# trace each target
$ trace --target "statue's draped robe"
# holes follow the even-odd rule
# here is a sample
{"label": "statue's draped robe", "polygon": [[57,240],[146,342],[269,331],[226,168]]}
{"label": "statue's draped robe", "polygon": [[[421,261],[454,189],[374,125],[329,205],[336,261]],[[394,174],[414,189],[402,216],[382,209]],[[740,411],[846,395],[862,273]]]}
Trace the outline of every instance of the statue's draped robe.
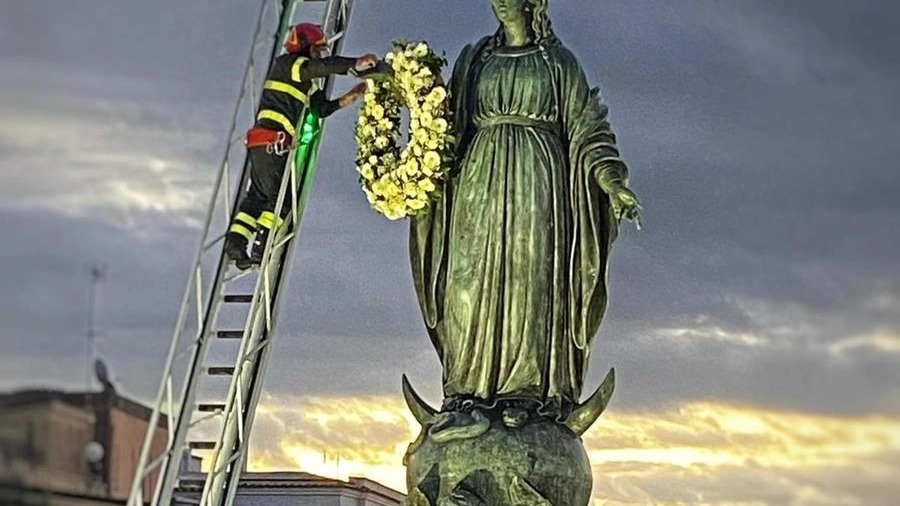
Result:
{"label": "statue's draped robe", "polygon": [[442,361],[444,390],[446,397],[473,397],[490,402],[506,398],[521,398],[563,408],[579,400],[592,338],[598,329],[607,304],[606,260],[618,227],[599,180],[626,177],[626,166],[619,160],[614,137],[606,120],[607,109],[590,89],[575,57],[559,43],[540,47],[488,49],[491,39],[485,39],[465,49],[456,64],[451,85],[457,131],[461,135],[460,154],[442,199],[411,221],[411,255],[414,279],[427,329]]}

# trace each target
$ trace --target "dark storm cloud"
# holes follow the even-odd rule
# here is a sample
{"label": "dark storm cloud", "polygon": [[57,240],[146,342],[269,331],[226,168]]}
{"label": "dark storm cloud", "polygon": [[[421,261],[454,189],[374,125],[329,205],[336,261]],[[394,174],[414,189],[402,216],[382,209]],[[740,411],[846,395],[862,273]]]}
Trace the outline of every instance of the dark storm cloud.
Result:
{"label": "dark storm cloud", "polygon": [[[895,411],[898,355],[872,344],[836,354],[835,343],[884,335],[888,344],[899,337],[900,239],[897,234],[900,148],[895,141],[900,110],[898,65],[891,54],[900,43],[894,29],[900,8],[883,2],[621,1],[554,3],[551,10],[556,30],[579,57],[591,83],[601,86],[644,207],[644,231],[624,226],[611,266],[612,298],[608,317],[596,342],[590,382],[595,386],[610,365],[619,368],[620,385],[616,400],[623,407],[644,407],[689,399],[714,398],[833,412]],[[27,179],[30,190],[0,214],[8,239],[0,243],[4,297],[0,309],[2,352],[19,376],[2,378],[8,384],[83,377],[81,361],[85,266],[98,259],[110,264],[110,277],[103,289],[101,352],[107,354],[126,389],[146,397],[153,391],[198,233],[178,218],[201,212],[225,126],[239,82],[256,11],[255,2],[186,2],[128,3],[95,0],[80,3],[18,2],[0,7],[0,67],[16,71],[0,78],[0,91],[44,103],[43,113],[82,117],[86,128],[111,119],[117,107],[133,107],[118,126],[143,128],[148,152],[169,155],[174,178],[194,184],[192,201],[175,209],[132,211],[129,224],[110,223],[103,207],[65,214],[51,205],[24,206],[32,194],[41,194],[40,179]],[[410,372],[425,395],[437,398],[437,360],[422,330],[406,259],[406,223],[386,221],[367,208],[353,172],[352,112],[330,120],[281,322],[267,387],[275,391],[396,393],[400,371]],[[372,2],[357,1],[346,53],[385,52],[395,37],[427,39],[453,59],[463,43],[495,30],[487,0]],[[4,180],[22,182],[17,166],[42,167],[17,138],[0,137],[0,160]],[[46,178],[75,165],[77,147],[60,151]],[[196,135],[189,149],[176,144],[181,132]],[[59,361],[52,374],[26,364]],[[95,174],[131,175],[112,165]],[[98,115],[98,98],[113,109]],[[150,133],[175,132],[175,139]],[[31,96],[21,91],[32,80]]]}

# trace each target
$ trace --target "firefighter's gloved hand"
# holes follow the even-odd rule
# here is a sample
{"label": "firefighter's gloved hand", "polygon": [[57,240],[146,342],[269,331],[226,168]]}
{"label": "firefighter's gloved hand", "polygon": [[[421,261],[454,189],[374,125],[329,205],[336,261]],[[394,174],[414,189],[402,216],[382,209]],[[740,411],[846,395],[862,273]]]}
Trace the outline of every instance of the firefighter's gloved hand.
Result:
{"label": "firefighter's gloved hand", "polygon": [[363,96],[367,90],[368,86],[367,82],[362,82],[354,86],[347,94],[348,96],[352,97],[353,100],[357,100]]}
{"label": "firefighter's gloved hand", "polygon": [[367,54],[356,59],[354,70],[357,72],[359,72],[375,67],[380,59],[376,55],[372,54]]}
{"label": "firefighter's gloved hand", "polygon": [[345,94],[339,99],[339,104],[341,108],[347,107],[356,101],[363,96],[366,91],[368,86],[366,82],[363,82],[358,84]]}

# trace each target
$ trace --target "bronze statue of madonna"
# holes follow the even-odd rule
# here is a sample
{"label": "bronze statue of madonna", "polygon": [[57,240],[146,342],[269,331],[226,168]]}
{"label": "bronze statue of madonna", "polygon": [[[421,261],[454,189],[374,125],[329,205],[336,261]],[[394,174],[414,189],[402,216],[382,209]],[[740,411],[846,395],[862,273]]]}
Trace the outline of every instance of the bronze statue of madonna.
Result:
{"label": "bronze statue of madonna", "polygon": [[[445,401],[439,414],[429,408],[405,385],[406,398],[426,429],[409,450],[411,491],[436,458],[443,467],[463,466],[452,473],[462,480],[465,464],[444,463],[453,445],[475,445],[464,452],[489,455],[488,441],[512,447],[540,444],[542,452],[559,450],[577,460],[584,454],[577,437],[600,413],[613,385],[594,395],[593,413],[578,412],[591,345],[607,307],[606,264],[621,218],[637,219],[638,199],[627,187],[627,171],[597,91],[591,89],[575,56],[556,38],[547,15],[547,0],[490,0],[500,25],[496,33],[464,48],[456,63],[450,85],[460,143],[455,168],[439,201],[411,221],[410,249],[415,285],[429,335],[442,361]],[[505,504],[517,495],[507,485],[501,499],[459,484],[456,495],[448,492],[423,504]],[[573,492],[550,502],[556,506],[583,504],[580,492]],[[506,441],[504,437],[520,433],[524,441]],[[556,492],[532,491],[547,500]],[[435,446],[422,455],[429,440]],[[533,485],[536,477],[520,476]]]}

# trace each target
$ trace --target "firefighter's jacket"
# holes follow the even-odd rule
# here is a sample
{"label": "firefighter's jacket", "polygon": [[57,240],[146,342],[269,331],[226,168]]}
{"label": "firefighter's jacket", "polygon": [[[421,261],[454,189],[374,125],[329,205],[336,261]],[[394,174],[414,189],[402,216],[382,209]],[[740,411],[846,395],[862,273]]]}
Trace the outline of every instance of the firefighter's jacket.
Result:
{"label": "firefighter's jacket", "polygon": [[295,125],[300,119],[306,107],[313,109],[320,118],[326,118],[340,107],[337,100],[328,100],[318,83],[322,78],[335,74],[346,74],[355,64],[355,59],[335,56],[318,59],[296,53],[289,53],[277,57],[274,62],[265,82],[256,119],[256,126],[268,129],[283,131],[292,138],[296,136]]}

